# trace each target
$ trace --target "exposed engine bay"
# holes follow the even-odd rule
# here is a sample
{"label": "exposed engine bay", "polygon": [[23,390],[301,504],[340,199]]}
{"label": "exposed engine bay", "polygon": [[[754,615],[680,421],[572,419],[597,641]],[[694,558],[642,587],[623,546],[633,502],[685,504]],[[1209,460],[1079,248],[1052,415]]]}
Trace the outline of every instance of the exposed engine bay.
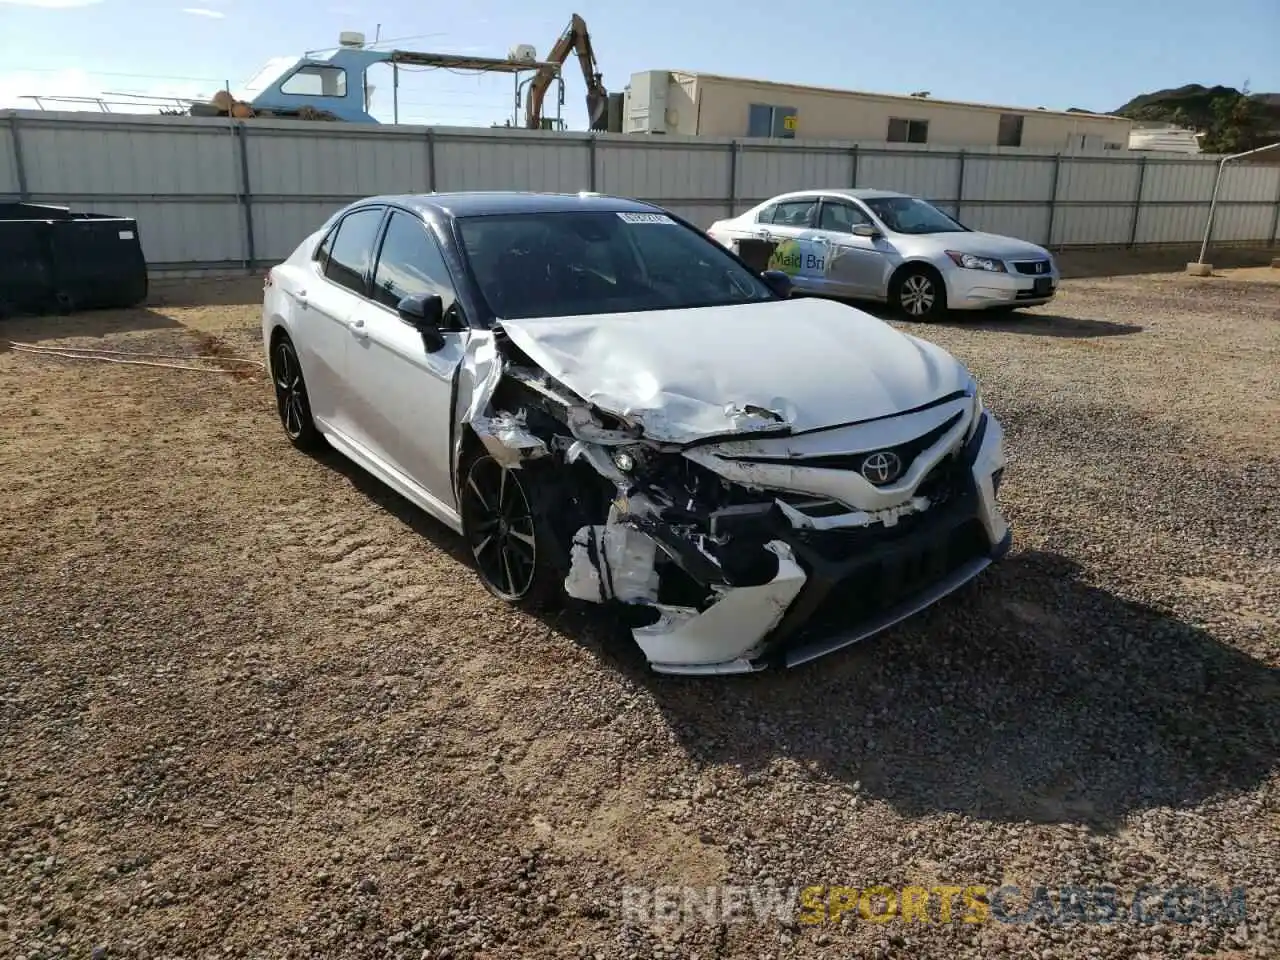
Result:
{"label": "exposed engine bay", "polygon": [[[562,321],[534,320],[473,332],[461,368],[454,450],[456,476],[468,427],[491,457],[510,470],[555,471],[556,502],[546,507],[562,555],[565,593],[577,600],[617,605],[654,670],[676,673],[731,673],[799,663],[870,635],[925,607],[969,580],[1009,547],[1008,527],[994,503],[1005,459],[999,425],[985,413],[976,389],[960,382],[915,408],[815,425],[803,403],[775,397],[755,403],[732,397],[718,408],[696,394],[696,361],[679,376],[655,372],[635,402],[624,395],[637,381],[619,385],[592,352],[625,348],[621,341],[589,343]],[[565,364],[565,355],[583,358],[580,368]]]}

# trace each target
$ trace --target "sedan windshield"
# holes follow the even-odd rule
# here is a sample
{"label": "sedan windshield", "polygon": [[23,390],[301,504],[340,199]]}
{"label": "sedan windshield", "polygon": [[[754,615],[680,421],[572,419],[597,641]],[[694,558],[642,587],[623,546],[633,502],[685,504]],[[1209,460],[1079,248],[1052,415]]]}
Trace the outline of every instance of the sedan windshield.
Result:
{"label": "sedan windshield", "polygon": [[863,202],[892,231],[905,234],[926,234],[960,232],[968,232],[966,228],[927,202],[916,198],[908,197],[867,198]]}
{"label": "sedan windshield", "polygon": [[702,307],[771,300],[777,295],[712,240],[663,214],[651,213],[578,211],[461,217],[456,220],[467,256],[482,294],[497,317],[511,319]]}

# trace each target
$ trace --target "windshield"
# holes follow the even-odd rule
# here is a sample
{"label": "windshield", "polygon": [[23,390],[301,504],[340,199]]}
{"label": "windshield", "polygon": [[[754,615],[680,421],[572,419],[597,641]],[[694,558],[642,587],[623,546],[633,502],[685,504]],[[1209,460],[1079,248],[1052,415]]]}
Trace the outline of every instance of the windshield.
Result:
{"label": "windshield", "polygon": [[925,201],[910,197],[883,197],[863,200],[867,207],[893,232],[908,234],[925,234],[959,232],[968,232],[966,228],[938,209]]}
{"label": "windshield", "polygon": [[776,294],[712,240],[660,213],[576,212],[562,212],[458,217],[457,222],[465,251],[483,296],[496,316],[511,319],[702,307],[771,300]]}

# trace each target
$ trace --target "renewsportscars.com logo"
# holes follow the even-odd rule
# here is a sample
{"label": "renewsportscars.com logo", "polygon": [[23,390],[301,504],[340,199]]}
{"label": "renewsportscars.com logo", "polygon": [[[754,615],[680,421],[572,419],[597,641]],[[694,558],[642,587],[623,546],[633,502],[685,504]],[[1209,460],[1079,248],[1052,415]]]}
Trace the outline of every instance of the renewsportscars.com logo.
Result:
{"label": "renewsportscars.com logo", "polygon": [[777,886],[627,887],[622,890],[622,921],[643,924],[732,923],[768,921],[812,925],[853,921],[874,923],[977,924],[991,923],[1028,924],[1038,921],[1065,924],[1164,923],[1237,925],[1247,920],[1245,887],[1225,888],[1201,886],[1143,887],[1126,893],[1113,886],[1037,886],[1026,890],[1013,885],[864,886],[816,886],[782,888]]}

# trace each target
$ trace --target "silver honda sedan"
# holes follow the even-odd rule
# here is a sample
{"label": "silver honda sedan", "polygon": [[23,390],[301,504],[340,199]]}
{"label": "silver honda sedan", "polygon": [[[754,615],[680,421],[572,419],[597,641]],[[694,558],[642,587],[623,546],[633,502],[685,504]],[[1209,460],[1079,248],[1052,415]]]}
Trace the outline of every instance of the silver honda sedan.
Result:
{"label": "silver honda sedan", "polygon": [[1048,250],[1023,240],[971,230],[923,199],[895,192],[869,189],[806,190],[779,195],[733,218],[715,222],[707,232],[715,241],[745,255],[750,241],[766,241],[770,268],[789,274],[796,291],[886,302],[909,318],[921,321],[934,320],[948,310],[1010,309],[1047,303],[1054,297],[1061,276]]}

